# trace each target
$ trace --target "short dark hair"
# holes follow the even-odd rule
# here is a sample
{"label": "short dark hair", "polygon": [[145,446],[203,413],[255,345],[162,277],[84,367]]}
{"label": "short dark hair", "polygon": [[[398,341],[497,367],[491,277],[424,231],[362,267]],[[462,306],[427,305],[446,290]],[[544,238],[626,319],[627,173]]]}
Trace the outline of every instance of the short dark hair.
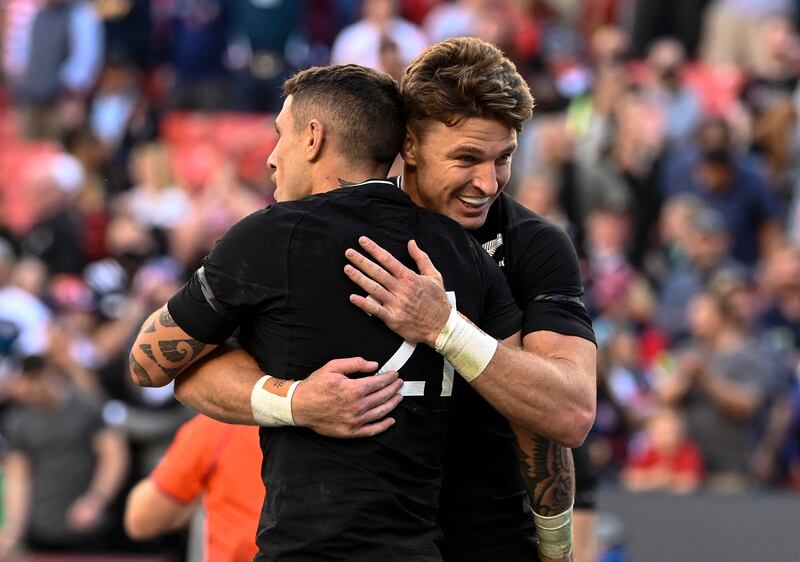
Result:
{"label": "short dark hair", "polygon": [[402,86],[409,127],[419,134],[425,121],[434,120],[453,127],[463,119],[474,117],[487,117],[496,119],[520,132],[524,122],[531,117],[534,102],[527,84],[511,61],[495,46],[485,41],[472,37],[461,37],[443,41],[429,48],[412,61],[405,73]]}
{"label": "short dark hair", "polygon": [[299,72],[283,84],[284,95],[293,97],[291,110],[296,126],[302,128],[312,119],[317,118],[329,127],[329,132],[341,154],[356,161],[367,160],[388,165],[392,163],[401,149],[405,132],[405,123],[403,101],[397,82],[388,75],[362,66],[349,64],[310,68]]}

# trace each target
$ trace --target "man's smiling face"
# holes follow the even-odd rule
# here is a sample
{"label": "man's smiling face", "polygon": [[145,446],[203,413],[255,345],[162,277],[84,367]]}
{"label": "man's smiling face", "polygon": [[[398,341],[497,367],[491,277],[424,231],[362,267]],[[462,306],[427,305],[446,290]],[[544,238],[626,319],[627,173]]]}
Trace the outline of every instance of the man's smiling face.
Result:
{"label": "man's smiling face", "polygon": [[456,125],[450,127],[438,121],[427,122],[421,135],[410,134],[404,150],[407,163],[416,168],[416,189],[408,193],[417,204],[455,220],[467,229],[477,229],[485,222],[489,208],[505,187],[510,177],[512,155],[517,145],[517,133],[513,128],[495,119],[479,117],[465,118]]}

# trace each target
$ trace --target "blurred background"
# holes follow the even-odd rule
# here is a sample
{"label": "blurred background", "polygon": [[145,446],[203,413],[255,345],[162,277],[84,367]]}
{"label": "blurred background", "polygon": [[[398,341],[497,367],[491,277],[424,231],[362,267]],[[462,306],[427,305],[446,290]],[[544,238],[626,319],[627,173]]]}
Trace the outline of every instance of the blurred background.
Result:
{"label": "blurred background", "polygon": [[[266,159],[275,141],[273,118],[281,106],[280,83],[299,68],[328,63],[362,63],[401,78],[406,64],[428,45],[451,36],[474,35],[495,43],[512,58],[530,85],[537,103],[534,118],[522,132],[509,191],[528,207],[566,229],[578,249],[599,347],[597,420],[585,446],[601,477],[596,560],[789,560],[797,537],[776,529],[798,520],[800,480],[800,182],[799,0],[0,0],[0,386],[5,479],[3,513],[29,505],[27,529],[5,525],[0,532],[0,558],[34,530],[33,550],[113,551],[142,559],[182,560],[186,550],[186,533],[147,543],[132,543],[121,529],[125,493],[152,470],[179,426],[193,415],[174,401],[170,389],[141,389],[129,383],[126,353],[144,317],[173,294],[229,225],[273,200]],[[87,483],[102,469],[115,495],[87,502]],[[18,452],[40,469],[26,487],[14,486]],[[767,551],[750,551],[753,518],[772,530]],[[693,556],[671,549],[687,541]],[[703,542],[714,541],[715,549],[701,555]]]}

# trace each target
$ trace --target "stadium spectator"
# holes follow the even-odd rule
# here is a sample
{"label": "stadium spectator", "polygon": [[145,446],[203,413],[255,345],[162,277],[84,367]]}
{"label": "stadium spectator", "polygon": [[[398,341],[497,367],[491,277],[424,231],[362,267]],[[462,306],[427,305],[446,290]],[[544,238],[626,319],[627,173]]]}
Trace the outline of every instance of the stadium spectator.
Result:
{"label": "stadium spectator", "polygon": [[311,55],[303,56],[289,48],[290,38],[299,44],[293,50],[301,51],[302,31],[298,29],[302,21],[303,3],[286,0],[269,2],[255,2],[251,0],[232,0],[232,17],[238,36],[237,49],[241,50],[236,61],[231,61],[235,67],[236,93],[235,107],[241,111],[278,112],[281,104],[280,94],[283,81],[299,66],[308,66],[310,62],[320,64],[323,60],[309,61]]}
{"label": "stadium spectator", "polygon": [[5,460],[6,483],[5,504],[6,521],[0,536],[0,552],[4,557],[23,545],[35,551],[72,551],[103,550],[106,532],[112,524],[107,509],[119,491],[128,469],[127,447],[123,435],[105,426],[97,406],[92,399],[73,388],[62,373],[48,360],[33,356],[23,362],[22,372],[10,391],[16,403],[7,413],[5,424],[10,451]]}
{"label": "stadium spectator", "polygon": [[629,489],[635,491],[645,491],[660,490],[677,493],[687,493],[695,490],[701,484],[703,476],[703,460],[697,445],[687,438],[685,423],[677,411],[662,406],[649,419],[643,435],[636,439],[631,447],[623,476],[623,483]]}
{"label": "stadium spectator", "polygon": [[757,64],[757,47],[761,25],[776,16],[787,16],[792,8],[790,0],[713,0],[706,10],[703,30],[702,47],[702,56],[705,61],[714,65],[738,65],[749,69]]}
{"label": "stadium spectator", "polygon": [[3,333],[3,348],[6,354],[18,357],[43,354],[48,345],[48,329],[52,314],[42,301],[47,275],[46,269],[42,263],[34,258],[26,258],[16,262],[11,261],[9,281],[0,288],[0,323]]}
{"label": "stadium spectator", "polygon": [[19,51],[25,54],[19,58],[20,72],[11,85],[20,111],[25,133],[28,138],[56,138],[63,127],[69,128],[81,124],[85,110],[85,99],[93,86],[103,62],[103,29],[92,3],[86,0],[45,0],[39,7],[24,38],[18,38],[25,46]]}
{"label": "stadium spectator", "polygon": [[794,366],[800,358],[800,247],[787,245],[778,250],[766,260],[762,286],[766,293],[766,300],[758,322],[759,332],[772,342],[776,349],[788,354],[788,363]]}
{"label": "stadium spectator", "polygon": [[331,54],[331,64],[344,64],[353,63],[384,71],[380,58],[380,48],[382,39],[387,36],[399,49],[401,59],[405,66],[428,46],[428,39],[419,27],[397,16],[397,0],[363,0],[363,16],[361,20],[343,29],[334,42]]}
{"label": "stadium spectator", "polygon": [[690,215],[675,227],[683,229],[675,241],[674,252],[678,254],[676,261],[663,281],[657,318],[660,327],[673,343],[681,343],[688,337],[689,327],[686,306],[693,297],[706,288],[712,277],[719,271],[725,269],[740,270],[744,267],[730,257],[730,242],[723,218],[717,211],[703,207],[697,209],[695,201],[689,200],[691,207],[687,209]]}
{"label": "stadium spectator", "polygon": [[34,222],[30,228],[21,238],[21,253],[25,256],[32,256],[42,260],[50,273],[80,273],[86,262],[84,255],[79,218],[73,204],[73,198],[78,185],[58,173],[55,167],[56,164],[32,171],[32,176],[27,189],[27,195]]}
{"label": "stadium spectator", "polygon": [[690,303],[691,332],[697,345],[678,354],[676,373],[661,381],[657,388],[660,398],[670,405],[674,405],[686,417],[689,435],[699,445],[708,473],[708,485],[716,489],[728,491],[739,491],[753,485],[750,469],[750,456],[755,440],[756,418],[767,397],[772,382],[769,370],[770,365],[732,308],[730,301],[710,292],[702,292],[695,296]]}
{"label": "stadium spectator", "polygon": [[659,108],[665,127],[666,140],[670,143],[679,143],[689,139],[695,130],[701,117],[702,103],[698,94],[684,84],[682,76],[683,67],[685,63],[685,53],[681,44],[673,39],[662,39],[653,43],[649,51],[647,61],[652,77],[650,83],[645,86],[644,95],[649,102]]}
{"label": "stadium spectator", "polygon": [[163,143],[150,143],[139,146],[134,152],[132,159],[132,174],[135,185],[118,200],[135,221],[148,230],[157,228],[165,237],[179,223],[192,214],[194,206],[186,191],[174,181],[169,150]]}
{"label": "stadium spectator", "polygon": [[221,110],[228,106],[230,90],[228,86],[228,70],[225,65],[225,55],[228,44],[228,33],[231,22],[231,3],[224,0],[179,0],[174,2],[171,22],[170,60],[174,69],[174,86],[171,93],[171,103],[175,108],[190,110]]}
{"label": "stadium spectator", "polygon": [[465,36],[477,36],[480,28],[480,19],[483,11],[489,3],[485,0],[458,0],[450,2],[441,2],[434,6],[427,15],[423,24],[425,32],[432,43],[436,43],[449,38]]}

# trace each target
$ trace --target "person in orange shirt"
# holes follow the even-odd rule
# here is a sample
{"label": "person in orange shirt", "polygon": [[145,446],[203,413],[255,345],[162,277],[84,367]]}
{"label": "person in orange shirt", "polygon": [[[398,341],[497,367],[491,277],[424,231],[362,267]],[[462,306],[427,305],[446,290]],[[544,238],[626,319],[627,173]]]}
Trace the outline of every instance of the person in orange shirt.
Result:
{"label": "person in orange shirt", "polygon": [[146,540],[178,529],[186,525],[195,507],[195,502],[202,494],[206,515],[205,562],[251,562],[258,550],[255,541],[257,526],[265,492],[260,476],[262,454],[259,446],[258,427],[225,424],[199,414],[182,426],[164,457],[149,476],[137,484],[129,494],[125,514],[125,530],[134,540]]}

